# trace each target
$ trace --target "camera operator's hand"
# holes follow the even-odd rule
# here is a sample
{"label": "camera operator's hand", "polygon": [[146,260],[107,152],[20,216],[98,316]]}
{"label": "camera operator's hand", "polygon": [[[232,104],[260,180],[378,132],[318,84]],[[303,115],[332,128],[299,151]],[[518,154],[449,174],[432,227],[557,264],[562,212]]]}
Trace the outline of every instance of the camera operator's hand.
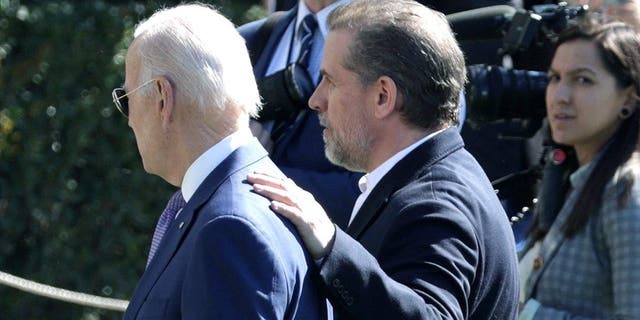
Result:
{"label": "camera operator's hand", "polygon": [[252,118],[249,123],[250,129],[253,134],[267,151],[270,155],[273,148],[273,142],[271,138],[271,133],[267,130],[265,130],[261,123],[256,120]]}

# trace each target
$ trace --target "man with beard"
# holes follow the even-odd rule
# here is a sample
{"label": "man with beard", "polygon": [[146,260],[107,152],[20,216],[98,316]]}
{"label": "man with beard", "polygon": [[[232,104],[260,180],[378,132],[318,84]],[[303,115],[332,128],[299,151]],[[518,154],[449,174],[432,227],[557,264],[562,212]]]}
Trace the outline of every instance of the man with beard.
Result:
{"label": "man with beard", "polygon": [[[345,228],[352,207],[359,193],[357,186],[361,173],[351,172],[333,164],[326,159],[323,152],[322,129],[319,124],[317,114],[307,107],[307,100],[321,78],[319,71],[327,31],[326,24],[327,17],[332,10],[350,0],[298,0],[293,8],[278,15],[249,23],[237,29],[245,39],[254,63],[254,74],[259,83],[259,89],[265,103],[257,120],[252,120],[251,125],[252,130],[269,153],[270,157],[279,168],[297,184],[314,194],[316,198],[334,222]],[[289,109],[282,106],[291,104],[274,97],[290,91],[290,86],[284,87],[274,85],[284,83],[280,77],[292,66],[308,76],[308,85],[303,85],[302,76],[296,78],[296,87],[305,88],[304,93]],[[275,112],[274,109],[287,111]]]}
{"label": "man with beard", "polygon": [[322,79],[308,104],[319,113],[327,157],[334,163],[351,170],[366,172],[359,185],[362,192],[356,202],[346,232],[333,223],[311,194],[297,187],[292,180],[256,173],[247,176],[256,192],[272,199],[272,209],[290,219],[297,227],[307,248],[318,265],[318,275],[339,319],[516,319],[518,304],[518,273],[514,239],[506,216],[483,170],[467,151],[457,130],[459,93],[465,81],[464,57],[444,16],[414,1],[392,0],[357,0],[333,10],[328,21],[329,29],[321,69]]}

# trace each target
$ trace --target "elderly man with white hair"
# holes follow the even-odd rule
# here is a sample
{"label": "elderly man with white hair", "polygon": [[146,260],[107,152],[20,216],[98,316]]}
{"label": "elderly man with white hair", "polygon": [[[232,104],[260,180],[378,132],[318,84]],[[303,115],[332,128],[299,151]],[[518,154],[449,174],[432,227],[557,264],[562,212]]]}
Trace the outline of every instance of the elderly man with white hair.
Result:
{"label": "elderly man with white hair", "polygon": [[134,133],[145,170],[180,188],[173,196],[159,219],[154,233],[146,269],[134,293],[124,319],[320,319],[326,317],[326,303],[318,294],[308,272],[311,261],[305,252],[294,227],[287,221],[270,212],[268,200],[252,192],[245,179],[248,173],[259,170],[282,175],[248,128],[249,116],[255,114],[260,100],[248,54],[243,39],[229,21],[207,5],[183,5],[159,11],[137,27],[126,57],[126,80],[123,88],[114,89],[113,96],[115,105],[127,118]]}

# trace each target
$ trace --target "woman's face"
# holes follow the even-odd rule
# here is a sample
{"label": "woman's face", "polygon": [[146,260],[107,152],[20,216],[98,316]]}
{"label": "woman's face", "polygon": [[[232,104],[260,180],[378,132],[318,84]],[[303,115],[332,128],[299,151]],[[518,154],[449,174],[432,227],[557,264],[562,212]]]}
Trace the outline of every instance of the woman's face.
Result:
{"label": "woman's face", "polygon": [[619,114],[625,103],[629,103],[633,87],[619,88],[613,75],[606,69],[594,43],[590,41],[581,39],[567,42],[559,46],[555,54],[548,74],[549,82],[546,92],[546,100],[547,114],[551,128],[553,140],[558,143],[574,147],[580,164],[584,164],[590,161],[616,131],[622,122]]}

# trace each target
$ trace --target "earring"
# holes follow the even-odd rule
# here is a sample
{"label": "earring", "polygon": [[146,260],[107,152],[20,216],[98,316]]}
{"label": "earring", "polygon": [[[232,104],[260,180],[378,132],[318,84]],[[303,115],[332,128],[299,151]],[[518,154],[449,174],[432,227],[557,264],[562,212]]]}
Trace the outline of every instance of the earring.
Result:
{"label": "earring", "polygon": [[627,119],[631,114],[632,113],[630,109],[625,107],[621,109],[618,115],[620,119]]}

